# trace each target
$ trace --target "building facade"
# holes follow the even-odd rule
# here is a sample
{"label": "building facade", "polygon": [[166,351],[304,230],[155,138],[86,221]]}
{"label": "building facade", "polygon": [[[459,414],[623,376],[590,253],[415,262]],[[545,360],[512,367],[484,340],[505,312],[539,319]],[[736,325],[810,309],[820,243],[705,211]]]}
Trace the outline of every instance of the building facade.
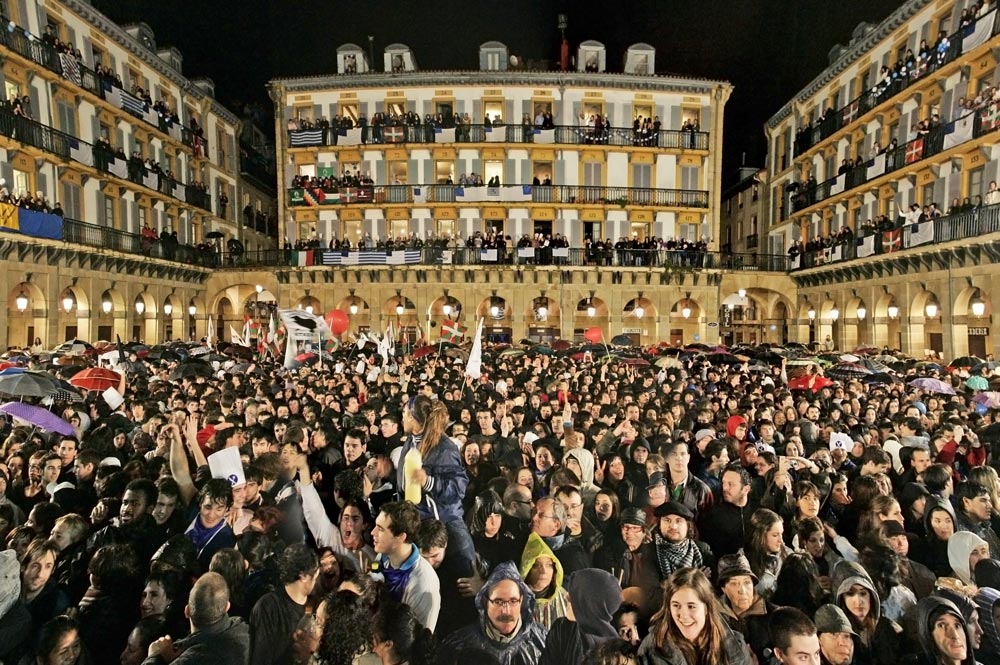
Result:
{"label": "building facade", "polygon": [[153,32],[144,24],[118,26],[83,1],[43,2],[20,0],[0,3],[4,31],[0,32],[0,80],[4,102],[0,109],[0,194],[15,203],[0,206],[5,230],[0,245],[6,268],[0,278],[8,294],[8,306],[0,315],[8,344],[25,345],[37,338],[47,347],[74,335],[86,339],[138,338],[153,340],[203,333],[204,281],[231,241],[242,241],[237,202],[239,119],[214,99],[214,84],[208,79],[187,79],[182,73],[182,56],[175,48],[158,48]]}
{"label": "building facade", "polygon": [[798,288],[790,318],[799,338],[833,342],[842,349],[860,345],[890,346],[920,357],[930,352],[946,357],[997,352],[998,338],[992,328],[992,297],[1000,285],[1000,271],[996,268],[1000,194],[995,194],[1000,117],[996,57],[1000,28],[995,4],[909,0],[878,25],[859,24],[849,45],[831,49],[830,65],[773,116],[765,127],[769,143],[769,211],[774,223],[766,238],[769,253],[791,253],[791,275]]}

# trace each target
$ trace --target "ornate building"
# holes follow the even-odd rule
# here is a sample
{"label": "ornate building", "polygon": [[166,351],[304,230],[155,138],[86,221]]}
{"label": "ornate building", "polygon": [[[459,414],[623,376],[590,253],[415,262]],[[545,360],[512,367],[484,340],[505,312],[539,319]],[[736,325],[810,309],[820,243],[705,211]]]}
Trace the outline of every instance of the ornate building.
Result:
{"label": "ornate building", "polygon": [[789,317],[799,339],[831,340],[844,349],[860,344],[894,347],[920,357],[930,350],[946,358],[996,352],[999,338],[992,329],[992,296],[999,288],[1000,194],[989,194],[997,178],[997,144],[1000,138],[1000,96],[996,92],[1000,24],[994,3],[983,3],[981,11],[967,2],[908,1],[878,25],[859,24],[849,44],[831,49],[830,65],[768,120],[770,198],[767,205],[773,222],[765,243],[769,253],[784,254],[794,245],[791,276],[799,290]]}

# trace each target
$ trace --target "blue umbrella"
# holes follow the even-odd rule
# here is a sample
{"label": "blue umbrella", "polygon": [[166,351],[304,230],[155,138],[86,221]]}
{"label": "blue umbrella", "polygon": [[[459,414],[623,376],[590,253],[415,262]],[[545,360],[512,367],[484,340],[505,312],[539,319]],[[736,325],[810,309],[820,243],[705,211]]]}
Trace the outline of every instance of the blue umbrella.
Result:
{"label": "blue umbrella", "polygon": [[0,411],[45,431],[50,431],[69,436],[75,435],[75,431],[72,425],[53,413],[43,408],[20,402],[8,402],[0,406]]}

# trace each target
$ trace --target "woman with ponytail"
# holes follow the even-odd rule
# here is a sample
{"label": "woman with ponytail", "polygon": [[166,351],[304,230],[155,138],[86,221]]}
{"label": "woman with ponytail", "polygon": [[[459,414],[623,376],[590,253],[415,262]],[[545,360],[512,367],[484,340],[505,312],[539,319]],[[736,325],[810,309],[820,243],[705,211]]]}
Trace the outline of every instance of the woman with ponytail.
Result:
{"label": "woman with ponytail", "polygon": [[449,421],[449,414],[443,402],[420,395],[409,399],[403,411],[403,427],[407,435],[400,458],[397,474],[398,486],[403,496],[415,504],[422,519],[436,518],[446,524],[449,538],[449,550],[460,557],[461,562],[470,565],[475,556],[474,544],[464,521],[463,501],[469,481],[459,453],[459,445],[444,433]]}
{"label": "woman with ponytail", "polygon": [[435,661],[435,644],[431,632],[419,623],[409,606],[402,604],[388,603],[380,607],[373,619],[373,650],[379,656],[382,665],[432,665]]}

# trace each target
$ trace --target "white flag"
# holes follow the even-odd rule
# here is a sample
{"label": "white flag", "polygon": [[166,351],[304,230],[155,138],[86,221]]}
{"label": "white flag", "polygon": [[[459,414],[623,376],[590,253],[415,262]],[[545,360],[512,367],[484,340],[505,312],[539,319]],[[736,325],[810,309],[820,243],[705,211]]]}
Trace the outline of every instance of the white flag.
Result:
{"label": "white flag", "polygon": [[212,316],[209,317],[207,332],[206,330],[206,344],[210,347],[212,346],[213,342],[212,334],[214,329],[214,325]]}
{"label": "white flag", "polygon": [[279,310],[279,315],[286,328],[288,340],[314,342],[318,336],[327,338],[333,334],[326,321],[321,317],[303,310],[297,309],[293,310]]}
{"label": "white flag", "polygon": [[481,377],[482,351],[482,335],[484,319],[480,317],[477,327],[476,335],[465,370],[465,375],[474,379],[478,379]]}
{"label": "white flag", "polygon": [[358,338],[357,343],[357,348],[359,351],[362,350],[367,342],[367,338],[365,333],[361,333]]}
{"label": "white flag", "polygon": [[230,327],[231,335],[231,341],[235,344],[246,346],[240,333],[231,325]]}

